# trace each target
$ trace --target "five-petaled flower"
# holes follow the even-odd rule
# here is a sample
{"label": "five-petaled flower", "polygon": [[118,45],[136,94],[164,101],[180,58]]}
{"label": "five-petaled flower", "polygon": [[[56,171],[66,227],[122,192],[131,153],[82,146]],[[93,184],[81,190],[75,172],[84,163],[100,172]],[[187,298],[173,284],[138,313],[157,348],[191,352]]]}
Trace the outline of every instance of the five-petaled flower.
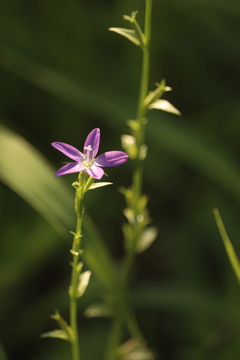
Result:
{"label": "five-petaled flower", "polygon": [[112,151],[106,152],[96,157],[99,148],[100,138],[100,129],[97,128],[92,130],[86,138],[84,146],[83,153],[74,147],[70,145],[60,142],[53,142],[52,146],[67,156],[75,161],[65,165],[57,171],[56,176],[59,176],[77,172],[86,171],[88,175],[96,179],[101,179],[104,174],[102,167],[108,167],[120,165],[124,163],[128,160],[128,155],[121,151]]}

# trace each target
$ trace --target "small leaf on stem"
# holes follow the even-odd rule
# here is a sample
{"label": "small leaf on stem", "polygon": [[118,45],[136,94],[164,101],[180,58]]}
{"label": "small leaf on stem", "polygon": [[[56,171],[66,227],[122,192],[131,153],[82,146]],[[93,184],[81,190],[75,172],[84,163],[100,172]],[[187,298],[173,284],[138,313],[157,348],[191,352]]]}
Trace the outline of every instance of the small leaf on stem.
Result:
{"label": "small leaf on stem", "polygon": [[47,337],[58,338],[71,342],[73,342],[73,333],[71,328],[65,320],[63,319],[58,311],[56,311],[54,315],[51,316],[58,324],[60,328],[61,329],[54,330],[43,334],[39,337],[45,338]]}
{"label": "small leaf on stem", "polygon": [[137,151],[136,140],[134,136],[124,134],[124,135],[121,136],[121,141],[123,149],[124,149],[131,159],[135,159],[137,155]]}
{"label": "small leaf on stem", "polygon": [[106,304],[102,303],[95,303],[90,305],[85,309],[84,314],[85,316],[89,318],[98,317],[111,317],[112,315],[112,313],[110,309]]}
{"label": "small leaf on stem", "polygon": [[138,242],[137,243],[136,250],[139,254],[140,253],[148,249],[155,240],[157,236],[158,232],[157,228],[152,226],[145,229],[139,238]]}
{"label": "small leaf on stem", "polygon": [[114,183],[108,182],[97,182],[99,183],[94,183],[90,186],[88,190],[90,190],[101,187],[113,184]]}
{"label": "small leaf on stem", "polygon": [[117,33],[125,37],[136,45],[139,46],[141,45],[137,35],[135,31],[131,29],[119,28],[112,27],[108,29],[110,30],[108,31],[112,31]]}
{"label": "small leaf on stem", "polygon": [[91,274],[91,271],[86,271],[81,274],[80,274],[79,278],[79,282],[77,292],[77,296],[80,297],[84,294],[89,283],[90,278]]}
{"label": "small leaf on stem", "polygon": [[173,106],[170,102],[166,100],[161,99],[156,101],[155,102],[150,104],[148,107],[150,109],[157,109],[172,113],[180,116],[181,114],[179,110]]}
{"label": "small leaf on stem", "polygon": [[42,338],[50,337],[51,338],[57,338],[62,339],[68,341],[72,342],[71,341],[69,337],[69,334],[64,330],[56,329],[58,330],[55,330],[45,333],[39,336]]}

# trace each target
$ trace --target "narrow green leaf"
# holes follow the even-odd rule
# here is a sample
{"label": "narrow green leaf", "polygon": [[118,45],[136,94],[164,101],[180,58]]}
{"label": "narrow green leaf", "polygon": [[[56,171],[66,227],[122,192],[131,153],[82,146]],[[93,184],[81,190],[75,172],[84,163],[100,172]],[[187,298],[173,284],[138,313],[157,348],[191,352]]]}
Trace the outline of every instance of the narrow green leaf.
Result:
{"label": "narrow green leaf", "polygon": [[151,109],[157,109],[172,113],[177,115],[181,115],[180,111],[172,105],[169,101],[161,99],[150,104],[148,108]]}
{"label": "narrow green leaf", "polygon": [[58,329],[56,330],[55,330],[45,333],[40,336],[42,338],[58,338],[63,340],[70,341],[69,338],[68,334],[63,330]]}
{"label": "narrow green leaf", "polygon": [[237,256],[230,240],[226,231],[223,223],[218,209],[214,207],[213,211],[218,228],[224,244],[228,257],[233,269],[236,276],[240,284],[240,264]]}
{"label": "narrow green leaf", "polygon": [[150,91],[147,95],[144,101],[144,106],[149,107],[149,105],[153,103],[162,97],[165,92],[172,91],[172,88],[168,86],[166,86],[166,82],[163,78],[160,83],[156,83],[156,88],[154,91]]}
{"label": "narrow green leaf", "polygon": [[55,170],[39,152],[23,138],[11,131],[6,127],[0,124],[0,179],[12,189],[22,196],[35,210],[39,211],[52,226],[63,236],[67,236],[68,231],[63,224],[73,224],[75,217],[74,211],[72,206],[74,193],[70,189],[61,178],[60,181],[56,181],[55,174]]}
{"label": "narrow green leaf", "polygon": [[[63,319],[58,311],[56,311],[54,315],[51,316],[58,324],[61,330],[65,333],[66,333],[68,338],[66,340],[70,341],[71,342],[73,341],[74,335],[72,329],[64,319]],[[56,329],[55,332],[57,331]]]}
{"label": "narrow green leaf", "polygon": [[135,31],[131,29],[119,28],[112,27],[108,29],[110,30],[108,31],[112,31],[117,33],[125,37],[138,46],[140,46],[141,45],[137,35]]}
{"label": "narrow green leaf", "polygon": [[108,182],[97,182],[99,183],[94,183],[90,186],[88,190],[90,190],[101,187],[113,184],[114,183]]}
{"label": "narrow green leaf", "polygon": [[144,48],[146,40],[145,35],[142,31],[142,30],[138,23],[136,19],[136,14],[137,16],[138,11],[135,11],[131,13],[131,16],[125,15],[123,16],[124,20],[126,20],[130,22],[132,26],[136,36],[139,41],[142,48]]}

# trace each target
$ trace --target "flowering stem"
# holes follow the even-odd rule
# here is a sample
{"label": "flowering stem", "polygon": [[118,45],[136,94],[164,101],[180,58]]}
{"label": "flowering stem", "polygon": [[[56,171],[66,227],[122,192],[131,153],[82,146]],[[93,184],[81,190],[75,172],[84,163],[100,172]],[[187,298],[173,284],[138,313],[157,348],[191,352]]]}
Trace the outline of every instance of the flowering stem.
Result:
{"label": "flowering stem", "polygon": [[[143,54],[140,87],[137,111],[137,121],[138,125],[134,133],[137,149],[137,156],[135,160],[132,183],[133,199],[132,210],[135,215],[135,221],[131,223],[132,230],[127,238],[128,250],[125,257],[123,265],[123,285],[126,294],[129,284],[131,271],[135,257],[137,241],[141,233],[138,222],[139,203],[142,196],[143,161],[142,152],[145,140],[145,127],[146,121],[144,118],[146,114],[146,108],[144,102],[148,92],[150,64],[150,54],[149,49],[151,30],[151,22],[152,0],[146,0],[145,22],[144,27],[144,35],[145,37],[144,46],[142,46]],[[125,317],[128,328],[133,337],[141,344],[144,346],[145,342],[140,331],[134,315],[126,304],[126,310]]]}
{"label": "flowering stem", "polygon": [[144,117],[146,113],[146,108],[144,102],[148,92],[149,73],[150,57],[149,50],[151,23],[151,18],[152,0],[146,0],[146,6],[144,32],[144,42],[141,46],[143,51],[143,56],[138,106],[137,111],[137,129],[132,130],[134,135],[137,148],[137,155],[135,161],[132,181],[133,201],[131,208],[132,211],[135,215],[135,221],[131,225],[132,228],[125,240],[128,245],[128,247],[123,264],[123,273],[121,285],[124,299],[124,309],[118,312],[114,320],[113,320],[104,360],[115,360],[117,356],[117,351],[122,333],[123,321],[125,321],[132,336],[140,344],[144,346],[145,342],[140,331],[134,315],[130,309],[126,295],[129,283],[130,275],[136,252],[136,245],[140,234],[137,222],[138,208],[138,203],[142,196],[143,159],[142,154],[142,150],[145,139],[145,121]]}
{"label": "flowering stem", "polygon": [[146,0],[145,23],[144,27],[145,41],[144,47],[142,47],[143,52],[143,56],[141,78],[139,95],[138,104],[137,116],[138,124],[138,130],[136,133],[136,146],[137,144],[138,155],[135,161],[135,167],[133,175],[133,187],[135,195],[135,201],[137,201],[141,195],[142,187],[142,183],[143,169],[141,157],[141,149],[144,144],[145,136],[145,122],[144,118],[146,111],[144,104],[144,100],[147,95],[148,91],[149,74],[150,66],[150,54],[149,49],[151,30],[151,18],[152,0]]}
{"label": "flowering stem", "polygon": [[73,256],[71,282],[69,291],[70,303],[70,325],[73,333],[72,348],[72,360],[80,360],[79,339],[78,333],[77,318],[77,302],[78,298],[77,293],[78,288],[79,276],[81,271],[81,267],[79,263],[79,258],[81,254],[81,233],[83,217],[84,210],[83,206],[84,188],[84,183],[83,174],[81,171],[79,174],[79,184],[76,188],[75,205],[75,209],[77,216],[77,220],[76,231],[74,234],[73,245],[71,251]]}
{"label": "flowering stem", "polygon": [[[137,112],[137,116],[138,128],[134,133],[136,141],[137,151],[137,156],[135,160],[132,183],[133,194],[134,200],[134,213],[137,214],[138,209],[138,202],[142,195],[143,162],[141,155],[141,151],[145,141],[145,125],[146,121],[144,117],[146,113],[146,108],[144,104],[144,99],[146,98],[148,91],[149,76],[150,66],[150,55],[149,48],[151,33],[151,20],[152,4],[152,0],[146,0],[145,22],[144,27],[145,43],[143,49],[143,56],[141,78]],[[135,256],[135,249],[136,243],[138,239],[138,234],[137,225],[133,224],[133,234],[132,245],[129,250],[127,254],[125,259],[124,272],[124,283],[127,284],[129,280],[130,274]]]}

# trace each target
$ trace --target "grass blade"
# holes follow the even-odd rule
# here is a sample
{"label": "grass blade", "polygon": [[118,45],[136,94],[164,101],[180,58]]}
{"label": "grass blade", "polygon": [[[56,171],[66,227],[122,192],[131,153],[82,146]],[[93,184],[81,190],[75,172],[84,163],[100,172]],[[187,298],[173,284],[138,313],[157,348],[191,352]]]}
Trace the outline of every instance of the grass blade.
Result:
{"label": "grass blade", "polygon": [[228,257],[239,283],[240,285],[240,265],[239,261],[232,244],[230,240],[226,231],[223,223],[218,209],[214,207],[213,211],[218,228],[224,244]]}

